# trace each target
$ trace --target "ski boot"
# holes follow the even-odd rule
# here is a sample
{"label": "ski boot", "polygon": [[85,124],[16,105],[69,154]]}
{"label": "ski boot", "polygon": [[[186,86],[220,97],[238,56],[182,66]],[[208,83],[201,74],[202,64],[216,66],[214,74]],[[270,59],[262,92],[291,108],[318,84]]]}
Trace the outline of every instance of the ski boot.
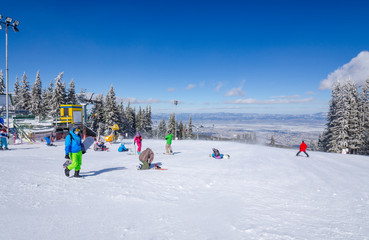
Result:
{"label": "ski boot", "polygon": [[68,178],[70,175],[70,171],[67,166],[65,169],[65,174]]}
{"label": "ski boot", "polygon": [[79,171],[80,173],[79,169],[78,171],[76,171],[75,170],[74,177],[79,178],[83,177],[79,175]]}

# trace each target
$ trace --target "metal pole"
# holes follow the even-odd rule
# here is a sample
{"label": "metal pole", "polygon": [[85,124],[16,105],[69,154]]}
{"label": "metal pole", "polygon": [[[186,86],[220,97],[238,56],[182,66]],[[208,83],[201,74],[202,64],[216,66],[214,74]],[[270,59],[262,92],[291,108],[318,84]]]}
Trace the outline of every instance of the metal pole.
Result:
{"label": "metal pole", "polygon": [[6,30],[5,28],[6,34],[6,116],[7,130],[6,128],[7,133],[10,126],[9,121],[9,104],[8,99],[9,101],[8,90],[8,24],[4,24],[6,25]]}

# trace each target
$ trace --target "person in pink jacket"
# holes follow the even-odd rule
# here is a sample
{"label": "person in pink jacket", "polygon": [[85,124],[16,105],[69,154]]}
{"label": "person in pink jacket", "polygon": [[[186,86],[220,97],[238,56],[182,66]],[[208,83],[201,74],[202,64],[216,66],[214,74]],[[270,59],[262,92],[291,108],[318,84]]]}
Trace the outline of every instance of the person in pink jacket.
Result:
{"label": "person in pink jacket", "polygon": [[138,132],[135,137],[134,140],[134,144],[138,143],[137,144],[138,148],[137,150],[137,153],[140,154],[141,152],[142,142],[142,138],[139,132]]}

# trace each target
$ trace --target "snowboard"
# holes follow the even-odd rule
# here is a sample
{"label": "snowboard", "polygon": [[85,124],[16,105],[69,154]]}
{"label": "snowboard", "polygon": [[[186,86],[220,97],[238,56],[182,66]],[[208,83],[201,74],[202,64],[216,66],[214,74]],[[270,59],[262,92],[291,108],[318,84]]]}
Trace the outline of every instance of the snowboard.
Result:
{"label": "snowboard", "polygon": [[[223,158],[219,158],[222,159],[229,159],[230,157],[230,155],[228,154],[223,154]],[[213,158],[212,154],[208,154],[210,155],[208,156]],[[215,159],[217,159],[216,157]]]}
{"label": "snowboard", "polygon": [[[145,169],[148,170],[167,170],[169,169],[163,168],[158,164],[150,164],[150,165],[149,169]],[[137,170],[140,170],[140,166],[142,165],[138,165],[136,166]]]}
{"label": "snowboard", "polygon": [[[87,151],[91,146],[94,142],[94,138],[92,137],[87,137],[83,142],[82,144],[86,152],[87,152]],[[71,164],[72,163],[70,159],[68,159],[64,162],[63,167],[64,168],[65,168]]]}

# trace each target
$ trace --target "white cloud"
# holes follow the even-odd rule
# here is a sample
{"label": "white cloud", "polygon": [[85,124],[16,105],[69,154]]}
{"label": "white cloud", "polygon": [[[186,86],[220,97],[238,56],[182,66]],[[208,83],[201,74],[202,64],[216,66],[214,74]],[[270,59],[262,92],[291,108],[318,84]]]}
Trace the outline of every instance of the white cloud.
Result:
{"label": "white cloud", "polygon": [[304,94],[309,95],[316,95],[318,94],[312,91],[308,91]]}
{"label": "white cloud", "polygon": [[151,98],[144,100],[146,99],[139,99],[131,97],[120,99],[122,98],[117,97],[117,102],[120,102],[118,101],[123,100],[123,103],[127,103],[130,102],[132,104],[146,104],[161,103],[165,103],[168,101],[164,101],[156,99]]}
{"label": "white cloud", "polygon": [[301,96],[297,94],[296,95],[284,96],[275,96],[269,98],[300,98]]}
{"label": "white cloud", "polygon": [[237,87],[239,88],[234,88],[228,91],[225,95],[226,96],[245,96],[246,94],[247,93],[242,90],[242,87]]}
{"label": "white cloud", "polygon": [[362,51],[356,57],[352,58],[350,62],[337,69],[333,72],[329,74],[327,78],[323,80],[320,84],[319,89],[323,90],[324,89],[331,89],[334,84],[337,80],[342,81],[346,81],[350,78],[353,81],[360,85],[369,77],[369,51]]}
{"label": "white cloud", "polygon": [[311,97],[309,98],[302,99],[298,99],[290,98],[291,99],[283,98],[277,99],[263,100],[259,100],[250,98],[233,100],[234,101],[226,101],[223,103],[230,104],[262,104],[266,105],[271,104],[286,104],[299,103],[303,103],[310,102],[315,100],[315,99]]}
{"label": "white cloud", "polygon": [[223,82],[218,82],[217,87],[216,85],[215,91],[219,92],[223,84],[221,83]]}
{"label": "white cloud", "polygon": [[168,92],[174,92],[176,89],[177,88],[168,88]]}
{"label": "white cloud", "polygon": [[244,96],[246,95],[246,91],[245,93],[242,89],[245,82],[245,80],[243,80],[240,87],[236,88],[234,88],[228,91],[225,95],[226,96]]}
{"label": "white cloud", "polygon": [[196,87],[197,86],[193,84],[189,84],[186,88],[186,90],[190,90]]}

